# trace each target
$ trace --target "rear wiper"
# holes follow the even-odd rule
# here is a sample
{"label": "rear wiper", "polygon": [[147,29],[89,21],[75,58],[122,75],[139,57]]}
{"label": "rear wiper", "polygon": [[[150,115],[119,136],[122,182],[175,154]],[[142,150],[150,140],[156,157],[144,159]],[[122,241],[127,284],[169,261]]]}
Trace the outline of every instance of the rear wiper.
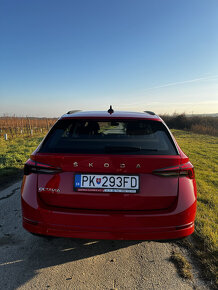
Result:
{"label": "rear wiper", "polygon": [[129,152],[146,151],[159,151],[156,149],[147,149],[139,147],[123,146],[105,146],[105,152]]}

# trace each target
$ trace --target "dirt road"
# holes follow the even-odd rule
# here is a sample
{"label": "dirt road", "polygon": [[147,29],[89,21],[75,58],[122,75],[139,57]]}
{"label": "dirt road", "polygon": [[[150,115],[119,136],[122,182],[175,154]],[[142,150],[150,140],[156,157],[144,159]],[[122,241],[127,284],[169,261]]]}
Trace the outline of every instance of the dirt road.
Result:
{"label": "dirt road", "polygon": [[192,270],[194,276],[194,280],[187,280],[179,277],[176,266],[170,260],[172,250],[176,249],[180,251],[185,255],[184,250],[179,249],[175,243],[130,241],[123,241],[87,240],[60,238],[46,239],[37,237],[28,233],[22,228],[21,221],[20,198],[20,183],[16,183],[5,190],[0,192],[0,289],[110,289],[208,289],[198,276],[198,272],[194,267]]}

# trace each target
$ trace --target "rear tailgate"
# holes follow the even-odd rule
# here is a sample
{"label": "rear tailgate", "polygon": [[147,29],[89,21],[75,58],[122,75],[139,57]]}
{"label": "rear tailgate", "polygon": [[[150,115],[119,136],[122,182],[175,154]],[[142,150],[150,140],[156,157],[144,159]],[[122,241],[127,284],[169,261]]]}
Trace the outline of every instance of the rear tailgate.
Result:
{"label": "rear tailgate", "polygon": [[[102,155],[74,154],[38,153],[34,156],[36,161],[56,167],[61,168],[63,172],[54,174],[38,174],[38,194],[44,203],[51,206],[78,209],[113,210],[155,210],[166,209],[172,206],[177,199],[178,189],[178,176],[164,177],[152,174],[153,171],[162,168],[180,165],[180,156],[140,155]],[[77,173],[86,174],[123,175],[128,176],[132,175],[139,176],[139,189],[137,193],[117,192],[108,192],[76,191],[74,187],[74,178]]]}

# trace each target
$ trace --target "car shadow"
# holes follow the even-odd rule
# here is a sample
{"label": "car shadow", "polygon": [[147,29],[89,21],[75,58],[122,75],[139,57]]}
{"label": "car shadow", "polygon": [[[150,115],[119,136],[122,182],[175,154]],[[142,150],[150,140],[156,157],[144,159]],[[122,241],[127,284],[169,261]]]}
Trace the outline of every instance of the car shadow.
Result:
{"label": "car shadow", "polygon": [[[23,168],[9,167],[5,167],[7,168],[0,168],[0,190],[2,190],[6,188],[12,184],[22,179],[23,175]],[[0,162],[1,164],[1,159]]]}
{"label": "car shadow", "polygon": [[[126,248],[141,243],[141,241],[128,241],[106,240],[89,240],[65,238],[45,238],[33,236],[28,233],[24,233],[27,239],[16,241],[16,238],[9,237],[5,238],[6,243],[8,242],[8,246],[4,243],[2,245],[6,246],[6,251],[11,252],[7,255],[9,258],[0,263],[0,274],[4,274],[1,289],[16,289],[35,277],[40,270],[40,269],[47,268],[92,257],[115,251],[119,249]],[[0,248],[1,250],[1,243]]]}

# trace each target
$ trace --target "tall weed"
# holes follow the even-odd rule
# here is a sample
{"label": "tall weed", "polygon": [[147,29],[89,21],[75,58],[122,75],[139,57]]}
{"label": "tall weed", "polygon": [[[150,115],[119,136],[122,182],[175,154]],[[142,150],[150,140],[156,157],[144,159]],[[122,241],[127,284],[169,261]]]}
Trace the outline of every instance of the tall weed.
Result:
{"label": "tall weed", "polygon": [[184,114],[163,115],[161,117],[165,122],[168,126],[169,128],[173,129],[188,130],[201,134],[205,134],[213,136],[218,136],[218,117],[204,116],[198,116],[192,115],[194,116],[189,116],[183,113]]}

